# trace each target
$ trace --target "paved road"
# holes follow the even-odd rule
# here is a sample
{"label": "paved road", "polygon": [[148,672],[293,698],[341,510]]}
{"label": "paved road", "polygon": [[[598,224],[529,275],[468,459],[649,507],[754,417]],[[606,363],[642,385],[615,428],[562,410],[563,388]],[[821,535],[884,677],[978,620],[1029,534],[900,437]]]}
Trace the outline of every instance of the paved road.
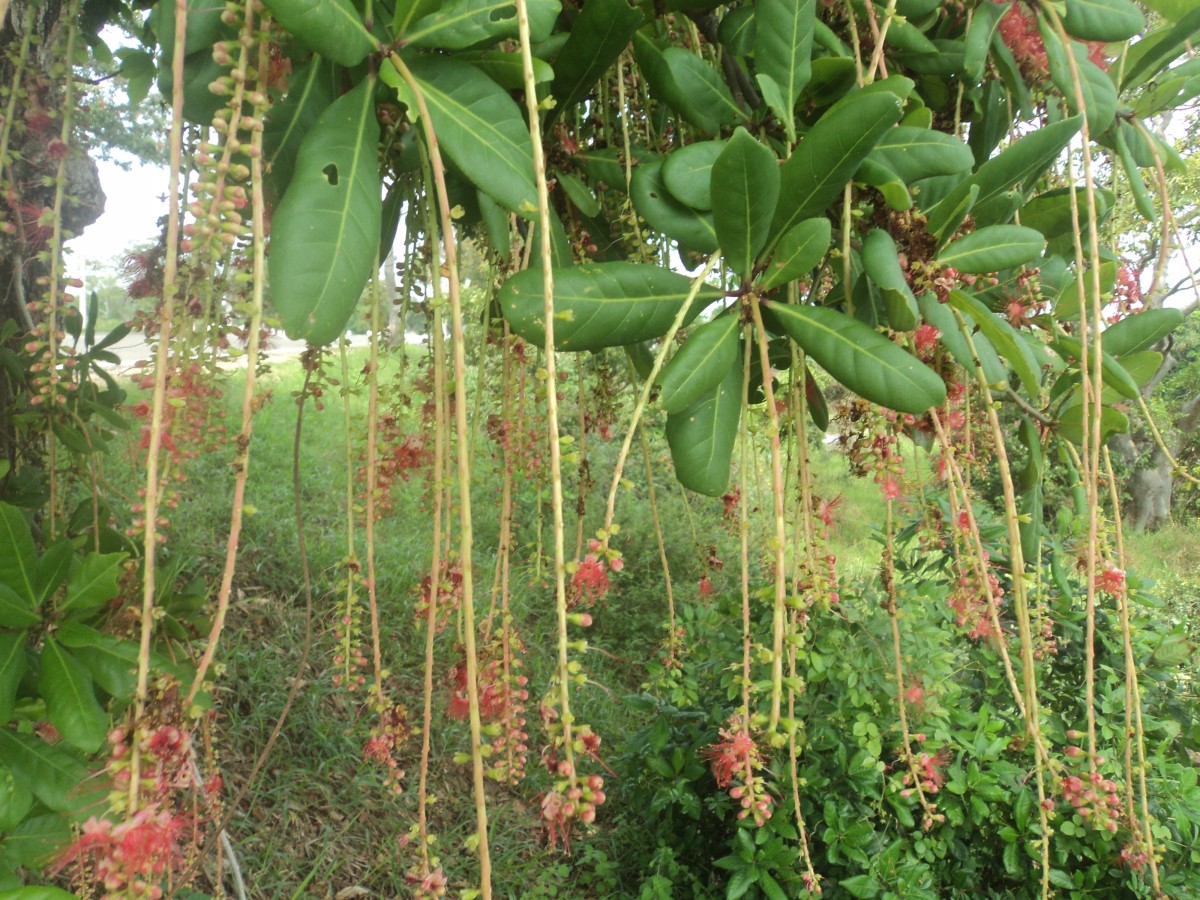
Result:
{"label": "paved road", "polygon": [[[106,365],[109,369],[124,374],[132,370],[139,361],[148,360],[154,351],[141,334],[132,333],[107,349],[119,357],[120,363]],[[301,354],[307,345],[304,341],[294,341],[289,339],[281,332],[272,333],[266,353],[271,359],[295,359]],[[366,346],[368,342],[365,334],[350,334],[348,343],[353,347]]]}

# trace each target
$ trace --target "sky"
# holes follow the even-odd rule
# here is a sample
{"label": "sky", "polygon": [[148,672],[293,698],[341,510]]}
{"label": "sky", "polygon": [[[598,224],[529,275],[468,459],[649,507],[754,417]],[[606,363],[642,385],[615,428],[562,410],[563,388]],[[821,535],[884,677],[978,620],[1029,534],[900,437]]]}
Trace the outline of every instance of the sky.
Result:
{"label": "sky", "polygon": [[66,265],[67,274],[74,277],[86,277],[88,269],[116,270],[119,259],[132,244],[155,240],[158,234],[157,219],[167,212],[166,199],[169,175],[167,168],[134,163],[129,171],[125,171],[111,161],[99,160],[97,164],[102,187],[106,196],[105,210],[100,219],[67,244],[70,253]]}

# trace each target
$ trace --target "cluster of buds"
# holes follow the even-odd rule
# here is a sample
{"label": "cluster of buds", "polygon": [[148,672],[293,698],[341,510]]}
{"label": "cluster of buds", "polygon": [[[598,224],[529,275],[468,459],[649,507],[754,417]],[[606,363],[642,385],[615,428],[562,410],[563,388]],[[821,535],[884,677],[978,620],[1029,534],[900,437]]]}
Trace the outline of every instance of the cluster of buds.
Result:
{"label": "cluster of buds", "polygon": [[[379,518],[393,509],[392,489],[398,481],[407,482],[414,471],[420,474],[426,472],[432,463],[433,457],[426,438],[422,434],[407,433],[395,415],[390,413],[380,416],[378,423],[378,449],[375,466],[375,514]],[[359,469],[358,478],[361,484],[366,482],[365,466]]]}
{"label": "cluster of buds", "polygon": [[367,660],[362,642],[363,628],[363,609],[358,589],[362,582],[361,565],[356,559],[348,558],[342,562],[346,572],[346,593],[342,606],[342,613],[333,626],[337,649],[332,661],[335,670],[332,676],[332,682],[335,687],[343,686],[350,691],[356,691],[366,683],[365,671]]}
{"label": "cluster of buds", "polygon": [[[1061,789],[1063,797],[1073,808],[1075,813],[1092,828],[1115,834],[1118,829],[1121,801],[1117,784],[1094,770],[1085,773],[1067,775],[1061,778]],[[1090,754],[1078,745],[1069,745],[1064,752],[1067,759],[1078,765],[1087,765]],[[1077,730],[1068,730],[1067,739],[1077,741],[1083,739],[1085,735]],[[1105,765],[1105,757],[1097,755],[1094,760],[1096,766]]]}
{"label": "cluster of buds", "polygon": [[569,852],[571,829],[576,820],[588,826],[595,821],[598,807],[606,801],[603,777],[595,774],[584,777],[577,777],[570,761],[564,759],[557,761],[552,773],[555,777],[554,788],[542,796],[541,807],[542,822],[552,849],[557,847],[559,840],[563,842],[564,852]]}
{"label": "cluster of buds", "polygon": [[[60,320],[51,321],[45,304],[34,301],[28,304],[28,308],[35,321],[33,329],[29,333],[23,349],[29,360],[26,369],[30,376],[29,402],[32,407],[50,410],[67,406],[70,396],[79,389],[79,378],[87,375],[78,366],[78,361],[72,348],[64,345],[66,334],[59,326]],[[65,293],[60,299],[59,318],[78,317],[80,313],[73,305],[75,297]],[[82,287],[82,282],[71,280],[66,283],[68,287]]]}
{"label": "cluster of buds", "polygon": [[[950,748],[944,747],[932,754],[923,750],[916,754],[906,747],[897,752],[905,771],[901,778],[902,789],[898,792],[902,798],[908,799],[916,796],[923,811],[922,829],[929,832],[934,825],[946,822],[946,815],[939,812],[937,804],[930,802],[928,795],[937,794],[945,783],[945,769],[950,761]],[[919,744],[925,743],[928,736],[922,732],[911,736]]]}
{"label": "cluster of buds", "polygon": [[416,610],[417,622],[420,627],[425,627],[428,619],[431,600],[436,600],[436,605],[434,626],[437,633],[441,633],[450,622],[461,601],[462,595],[462,571],[460,561],[455,557],[442,562],[437,584],[435,598],[432,574],[427,572],[420,584]]}
{"label": "cluster of buds", "polygon": [[761,827],[772,817],[774,801],[767,788],[766,779],[762,773],[766,763],[744,717],[736,714],[731,719],[728,727],[720,729],[720,740],[700,752],[709,762],[718,787],[729,792],[730,797],[740,805],[738,820],[751,819],[757,827]]}
{"label": "cluster of buds", "polygon": [[608,538],[619,531],[619,526],[614,523],[608,531],[602,530],[597,533],[597,537],[589,540],[588,552],[582,560],[568,563],[566,569],[571,578],[568,607],[573,609],[583,605],[590,607],[606,595],[610,587],[609,572],[620,573],[624,564],[620,551],[608,547]]}
{"label": "cluster of buds", "polygon": [[406,708],[373,690],[372,702],[378,717],[363,748],[363,757],[386,768],[385,784],[397,793],[402,792],[405,772],[399,765],[396,754],[407,742],[412,733]]}
{"label": "cluster of buds", "polygon": [[986,576],[986,583],[981,585],[979,575],[971,568],[960,563],[960,570],[947,601],[955,616],[956,625],[968,631],[968,636],[976,641],[996,637],[991,612],[993,605],[998,610],[1003,601],[1004,593],[998,579],[991,566],[989,554],[985,550],[981,562]]}
{"label": "cluster of buds", "polygon": [[[196,812],[218,802],[222,780],[216,776],[204,784],[199,780],[192,741],[183,727],[182,704],[177,682],[166,681],[156,684],[153,701],[143,719],[133,727],[117,726],[108,735],[110,754],[105,768],[113,786],[107,815],[91,817],[83,826],[80,837],[65,851],[53,868],[56,872],[79,860],[91,864],[80,868],[77,881],[97,881],[105,900],[140,898],[156,900],[164,895],[161,884],[186,863],[188,845],[200,841]],[[130,792],[135,770],[138,778],[137,807],[129,809]]]}

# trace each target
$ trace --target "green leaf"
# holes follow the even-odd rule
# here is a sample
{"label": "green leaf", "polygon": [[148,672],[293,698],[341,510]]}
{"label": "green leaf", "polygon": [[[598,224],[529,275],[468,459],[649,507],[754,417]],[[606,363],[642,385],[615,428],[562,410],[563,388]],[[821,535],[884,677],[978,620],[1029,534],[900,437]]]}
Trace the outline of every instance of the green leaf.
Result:
{"label": "green leaf", "polygon": [[953,242],[938,255],[937,263],[942,266],[956,268],[960,273],[973,274],[986,274],[1016,267],[1036,259],[1043,251],[1045,242],[1041,233],[1027,227],[1012,225],[995,225],[979,229]]}
{"label": "green leaf", "polygon": [[728,266],[745,281],[751,275],[755,260],[766,241],[779,196],[780,173],[775,154],[754,138],[743,128],[739,127],[713,165],[711,177],[714,222],[719,243]]}
{"label": "green leaf", "polygon": [[1130,46],[1127,54],[1120,87],[1123,92],[1153,77],[1173,62],[1183,52],[1187,42],[1193,41],[1200,30],[1200,7],[1190,6],[1186,15],[1180,17],[1174,24],[1155,29]]}
{"label": "green leaf", "polygon": [[980,193],[980,187],[965,180],[939,203],[927,209],[927,222],[929,230],[941,243],[954,234],[965,220],[967,215],[974,206]]}
{"label": "green leaf", "polygon": [[25,632],[0,632],[0,726],[6,725],[11,719],[14,711],[16,694],[26,669],[26,655],[25,650],[26,636]]}
{"label": "green leaf", "polygon": [[576,176],[569,173],[555,172],[556,181],[572,204],[585,216],[593,217],[599,214],[600,206],[595,197],[587,186]]}
{"label": "green leaf", "polygon": [[122,564],[129,555],[123,552],[102,554],[92,552],[85,557],[82,565],[70,579],[65,600],[61,605],[61,609],[91,609],[101,605],[116,597],[119,592],[119,583],[123,570]]}
{"label": "green leaf", "polygon": [[350,67],[357,66],[369,54],[378,50],[378,42],[364,25],[359,14],[351,0],[264,0],[264,4],[270,11],[277,22],[289,33],[318,53],[343,66]]}
{"label": "green leaf", "polygon": [[884,300],[890,327],[898,331],[907,331],[916,327],[918,320],[916,299],[906,281],[899,260],[896,244],[888,232],[880,227],[872,230],[863,242],[861,256],[864,269],[868,277],[877,285]]}
{"label": "green leaf", "polygon": [[754,57],[760,83],[766,78],[773,84],[778,96],[770,105],[785,127],[790,137],[795,136],[794,109],[796,102],[811,76],[811,62],[816,0],[756,0],[754,7],[755,44]]}
{"label": "green leaf", "polygon": [[800,221],[781,237],[759,279],[757,287],[763,293],[801,277],[810,272],[821,260],[829,250],[832,229],[829,220],[823,217]]}
{"label": "green leaf", "polygon": [[95,753],[104,742],[109,722],[107,714],[96,699],[91,677],[83,665],[66,651],[54,638],[47,638],[42,649],[38,688],[46,702],[47,718],[58,730],[66,742],[89,753]]}
{"label": "green leaf", "polygon": [[29,787],[37,798],[48,808],[57,812],[81,812],[99,803],[106,805],[106,788],[97,780],[91,780],[89,771],[79,760],[60,747],[50,745],[33,736],[0,729],[0,756]]}
{"label": "green leaf", "polygon": [[732,876],[728,884],[726,894],[726,900],[737,900],[746,894],[756,881],[756,869],[751,865],[736,871]]}
{"label": "green leaf", "polygon": [[739,358],[725,375],[723,379],[711,393],[683,411],[668,415],[665,432],[678,480],[686,488],[708,496],[721,496],[728,487],[734,445],[736,441],[742,403],[742,366]]}
{"label": "green leaf", "polygon": [[621,54],[642,22],[643,16],[639,9],[631,6],[624,0],[589,0],[572,22],[568,38],[555,60],[555,77],[551,90],[557,102],[547,113],[547,126],[563,112],[571,109],[588,95],[592,88]]}
{"label": "green leaf", "polygon": [[862,874],[839,881],[839,885],[853,897],[868,900],[879,896],[880,886],[872,875]]}
{"label": "green leaf", "polygon": [[1062,93],[1069,108],[1076,113],[1085,113],[1090,133],[1098,135],[1108,129],[1114,119],[1119,104],[1116,87],[1106,73],[1089,60],[1088,47],[1075,41],[1070,41],[1069,50],[1074,56],[1075,69],[1079,77],[1079,91],[1082,96],[1082,107],[1077,95],[1074,76],[1064,47],[1058,36],[1045,20],[1039,19],[1039,28],[1046,53],[1052,81]]}
{"label": "green leaf", "polygon": [[656,160],[644,160],[634,169],[630,190],[630,195],[636,210],[651,228],[673,238],[688,248],[703,253],[711,253],[719,247],[712,214],[698,211],[680,203],[672,197],[663,180],[662,173],[663,163]]}
{"label": "green leaf", "polygon": [[694,329],[663,369],[659,379],[661,404],[668,413],[677,413],[693,405],[717,386],[731,367],[736,364],[740,345],[738,316],[727,313]]}
{"label": "green leaf", "polygon": [[136,685],[136,672],[138,661],[139,647],[136,641],[119,639],[76,622],[66,622],[57,630],[56,637],[61,644],[72,651],[72,655],[86,667],[96,683],[114,698],[124,701],[132,698]]}
{"label": "green leaf", "polygon": [[270,109],[263,131],[263,143],[270,188],[274,196],[281,195],[291,180],[302,141],[315,124],[320,115],[339,96],[338,73],[333,63],[316,55],[291,76],[289,83],[289,89],[283,100]]}
{"label": "green leaf", "polygon": [[[1084,407],[1077,392],[1075,401],[1061,412],[1057,420],[1058,434],[1065,439],[1078,446],[1082,446],[1086,440],[1083,431],[1083,413]],[[1129,432],[1129,421],[1125,414],[1110,406],[1103,406],[1101,414],[1100,437],[1102,444],[1115,434],[1124,434]]]}
{"label": "green leaf", "polygon": [[920,414],[944,402],[946,393],[942,379],[913,356],[863,323],[836,310],[772,303],[764,307],[770,318],[814,360],[842,384],[868,400],[898,411]]}
{"label": "green leaf", "polygon": [[722,78],[714,68],[694,53],[679,47],[671,46],[662,51],[663,59],[680,94],[688,100],[676,107],[681,114],[703,131],[712,133],[717,131],[719,125],[728,125],[747,118],[734,100]]}
{"label": "green leaf", "polygon": [[[1058,188],[1040,194],[1025,203],[1021,209],[1021,224],[1040,232],[1048,240],[1069,235],[1073,241],[1073,221],[1077,221],[1084,237],[1087,233],[1087,212],[1085,190],[1081,188]],[[1111,211],[1115,202],[1115,195],[1107,189],[1096,188],[1093,193],[1097,209],[1097,219],[1102,223]],[[1075,193],[1075,204],[1078,211],[1077,220],[1071,214],[1071,193]]]}
{"label": "green leaf", "polygon": [[[54,887],[34,886],[36,887],[25,887],[0,893],[0,900],[74,900],[75,895]],[[69,831],[66,838],[69,842]]]}
{"label": "green leaf", "polygon": [[[37,870],[50,866],[72,840],[72,833],[69,821],[61,815],[50,814],[31,817],[22,822],[3,838],[4,858],[11,864]],[[53,900],[75,896],[58,889],[38,886],[0,893],[0,898],[18,897],[22,900]]]}
{"label": "green leaf", "polygon": [[988,53],[999,23],[1010,7],[1002,4],[990,3],[982,3],[975,7],[964,43],[963,73],[969,84],[981,81]]}
{"label": "green leaf", "polygon": [[1128,40],[1140,34],[1145,26],[1145,19],[1137,6],[1128,0],[1068,0],[1065,15],[1062,19],[1063,28],[1070,35],[1081,40],[1111,43]]}
{"label": "green leaf", "polygon": [[[1126,399],[1136,399],[1139,395],[1139,387],[1135,380],[1115,358],[1102,348],[1101,370],[1104,386],[1115,390]],[[1077,364],[1082,358],[1082,347],[1079,339],[1065,335],[1058,335],[1051,343],[1060,356]]]}
{"label": "green leaf", "polygon": [[35,626],[42,620],[30,602],[4,583],[0,581],[0,628],[13,629],[20,629]]}
{"label": "green leaf", "polygon": [[816,427],[822,432],[826,432],[829,425],[830,417],[828,405],[819,385],[812,373],[810,368],[805,364],[805,398],[810,418]]}
{"label": "green leaf", "polygon": [[[939,301],[931,291],[916,299],[924,320],[939,330],[941,342],[958,364],[970,372],[974,373],[974,359],[971,352],[971,346],[963,334],[951,309]],[[1006,381],[1007,371],[987,337],[977,332],[972,339],[985,379],[991,384]]]}
{"label": "green leaf", "polygon": [[[611,262],[554,269],[555,343],[557,349],[567,351],[592,351],[614,346],[633,344],[659,337],[666,333],[691,290],[691,280],[684,276],[656,266],[622,262]],[[537,347],[544,346],[543,281],[540,270],[526,270],[510,278],[500,289],[497,299],[505,318],[514,332]],[[703,284],[691,312],[693,317],[701,308],[724,296],[722,291]]]}
{"label": "green leaf", "polygon": [[896,173],[883,163],[868,157],[860,165],[854,177],[855,181],[875,188],[881,192],[888,207],[894,210],[901,211],[910,209],[914,203],[907,186]]}
{"label": "green leaf", "polygon": [[1119,357],[1150,348],[1169,334],[1183,322],[1184,317],[1181,310],[1170,308],[1147,309],[1125,318],[1108,327],[1103,333],[1102,342],[1103,349],[1115,357]]}
{"label": "green leaf", "polygon": [[884,164],[907,184],[927,177],[957,174],[970,171],[974,164],[974,157],[969,147],[953,135],[931,129],[900,125],[886,131],[867,158]]}
{"label": "green leaf", "polygon": [[902,110],[899,98],[889,92],[870,94],[854,94],[830,108],[816,123],[781,169],[780,199],[771,229],[775,240],[802,220],[822,214],[850,180],[862,161],[889,128],[899,121]]}
{"label": "green leaf", "polygon": [[[474,67],[456,60],[435,56],[421,56],[406,60],[425,97],[439,143],[445,152],[474,184],[506,208],[529,218],[537,212],[537,193],[533,175],[532,146],[525,121],[517,104],[510,95]],[[407,97],[407,89],[401,89],[401,99]]]}
{"label": "green leaf", "polygon": [[32,606],[37,603],[38,594],[36,576],[37,557],[29,526],[23,513],[19,509],[0,501],[0,546],[7,548],[0,555],[0,583],[8,586]]}
{"label": "green leaf", "polygon": [[1007,321],[1002,320],[977,299],[961,291],[952,290],[948,298],[950,305],[967,315],[979,328],[999,353],[1007,360],[1010,367],[1015,371],[1030,397],[1038,397],[1040,389],[1040,372],[1037,362],[1028,346]]}
{"label": "green leaf", "polygon": [[[402,45],[434,49],[457,50],[518,36],[517,9],[514,0],[452,0],[448,3],[436,5],[433,11],[413,23],[402,36]],[[550,35],[561,8],[559,0],[529,0],[528,6],[531,41],[536,42],[544,40]]]}
{"label": "green leaf", "polygon": [[[33,806],[33,796],[28,785],[22,780],[17,778],[5,762],[0,759],[0,831],[6,832],[13,831]],[[6,843],[2,855],[9,856]]]}
{"label": "green leaf", "polygon": [[305,137],[299,152],[295,174],[273,216],[269,274],[272,297],[288,336],[321,346],[335,340],[343,331],[374,268],[382,219],[382,189],[376,162],[379,127],[374,114],[374,78],[364,78],[357,87],[330,105]]}
{"label": "green leaf", "polygon": [[670,194],[680,202],[697,210],[711,211],[713,207],[711,188],[712,166],[726,147],[726,141],[700,141],[688,145],[672,152],[662,162],[662,180]]}

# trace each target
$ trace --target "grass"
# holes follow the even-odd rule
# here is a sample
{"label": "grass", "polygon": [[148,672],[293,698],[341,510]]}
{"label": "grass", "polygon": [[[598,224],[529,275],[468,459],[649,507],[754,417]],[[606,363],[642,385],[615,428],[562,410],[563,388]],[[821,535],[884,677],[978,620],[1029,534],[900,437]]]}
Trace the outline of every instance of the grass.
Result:
{"label": "grass", "polygon": [[[358,886],[384,898],[410,895],[404,872],[418,857],[406,838],[415,819],[418,734],[403,751],[409,790],[398,796],[384,787],[381,771],[361,756],[373,720],[361,696],[333,686],[334,627],[343,614],[347,559],[345,405],[359,425],[367,414],[365,393],[327,386],[322,410],[306,409],[301,459],[304,528],[315,585],[315,639],[309,667],[298,669],[305,628],[290,470],[300,366],[282,361],[262,379],[261,390],[272,395],[255,419],[245,521],[233,604],[220,655],[225,669],[216,686],[215,755],[231,791],[241,787],[278,717],[293,677],[303,685],[270,759],[229,825],[254,898],[331,897]],[[620,809],[601,810],[608,823],[585,836],[568,862],[540,841],[538,793],[549,785],[538,760],[537,704],[553,670],[555,620],[549,560],[548,489],[521,481],[516,500],[517,541],[512,602],[516,627],[526,646],[531,744],[527,784],[516,790],[488,784],[496,897],[597,897],[633,895],[637,887],[621,863],[634,846],[621,830]],[[603,755],[618,760],[628,738],[647,722],[626,700],[640,690],[665,634],[666,590],[637,443],[617,511],[621,530],[614,542],[626,561],[612,600],[597,607],[584,663],[592,683],[576,693],[574,712],[604,737]],[[415,624],[416,591],[430,561],[429,487],[418,477],[395,485],[394,510],[377,525],[378,590],[389,695],[405,706],[414,725],[421,712],[423,633]],[[696,602],[710,547],[726,565],[709,573],[718,591],[738,590],[739,539],[736,524],[723,520],[721,500],[685,496],[676,484],[658,423],[649,422],[656,494],[677,606]],[[474,828],[469,770],[451,760],[468,746],[466,727],[445,717],[446,686],[438,684],[432,744],[430,826],[458,891],[473,885],[472,856],[461,849]],[[871,579],[881,551],[868,524],[878,520],[880,488],[869,479],[852,477],[845,457],[823,444],[811,454],[815,490],[823,499],[841,498],[829,541],[843,579]],[[172,516],[171,547],[194,560],[192,567],[215,585],[228,529],[233,480],[228,453],[212,453],[189,464],[188,501]],[[486,611],[497,552],[499,483],[482,439],[476,456],[476,579],[478,608]],[[1186,527],[1130,538],[1132,564],[1152,576],[1200,570],[1200,537]],[[586,495],[584,538],[599,528],[617,444],[589,439],[589,460],[596,483]],[[382,399],[414,428],[421,401],[391,390]],[[437,674],[444,678],[457,658],[453,625],[439,640]],[[228,421],[237,421],[242,379],[231,374],[227,386]],[[751,564],[764,565],[771,535],[754,532]],[[135,468],[111,475],[127,497],[135,493]],[[765,468],[752,495],[762,508],[769,500]],[[565,420],[574,422],[573,391],[565,391]],[[356,554],[365,553],[363,525],[357,521]],[[380,380],[388,384],[399,368],[393,357]],[[348,371],[360,372],[364,355],[353,351]],[[568,521],[568,557],[574,553],[575,522]],[[575,496],[576,473],[568,472],[567,496]],[[361,445],[350,448],[357,468]]]}

